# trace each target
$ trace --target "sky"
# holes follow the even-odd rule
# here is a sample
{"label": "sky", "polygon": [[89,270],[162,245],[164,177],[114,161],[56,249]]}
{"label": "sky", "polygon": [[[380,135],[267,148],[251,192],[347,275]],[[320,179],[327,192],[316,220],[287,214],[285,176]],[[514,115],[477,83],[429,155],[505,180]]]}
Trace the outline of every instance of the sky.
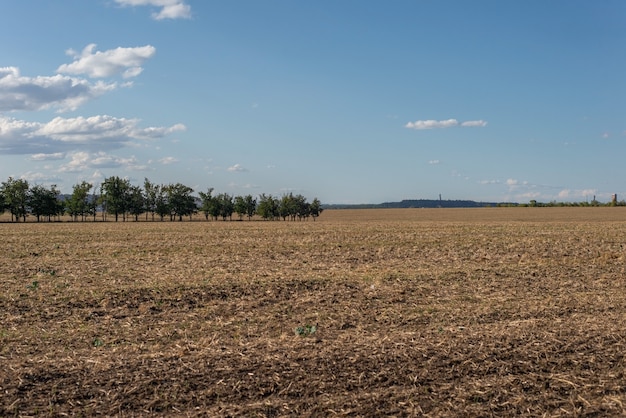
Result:
{"label": "sky", "polygon": [[83,180],[99,185],[106,177],[120,176],[142,186],[145,178],[156,184],[183,183],[198,192],[209,189],[234,195],[297,194],[329,204],[379,203],[409,199],[464,199],[489,202],[553,202],[610,201],[612,193],[626,199],[626,2],[619,0],[475,0],[226,0],[2,0],[0,14],[0,182],[12,177],[47,186],[54,184],[65,194]]}

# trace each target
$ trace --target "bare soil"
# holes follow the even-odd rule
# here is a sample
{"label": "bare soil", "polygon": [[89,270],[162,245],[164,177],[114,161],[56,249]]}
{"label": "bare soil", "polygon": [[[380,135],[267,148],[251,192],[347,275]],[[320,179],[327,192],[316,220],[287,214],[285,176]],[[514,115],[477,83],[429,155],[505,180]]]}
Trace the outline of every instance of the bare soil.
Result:
{"label": "bare soil", "polygon": [[623,416],[626,412],[626,210],[622,208],[494,208],[488,209],[326,210],[316,222],[113,222],[0,224],[0,417],[37,416],[506,416]]}

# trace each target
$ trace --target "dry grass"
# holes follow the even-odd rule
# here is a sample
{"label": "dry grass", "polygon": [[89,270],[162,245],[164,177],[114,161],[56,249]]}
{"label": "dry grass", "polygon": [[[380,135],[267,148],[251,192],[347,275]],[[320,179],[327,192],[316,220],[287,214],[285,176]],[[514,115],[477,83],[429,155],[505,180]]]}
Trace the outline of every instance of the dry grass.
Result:
{"label": "dry grass", "polygon": [[[0,416],[118,415],[123,416],[330,416],[416,415],[435,416],[604,416],[626,414],[626,292],[626,211],[621,208],[496,208],[484,209],[326,211],[317,222],[241,222],[0,224],[0,240],[4,249],[0,264]],[[317,324],[315,334],[298,337],[295,328]]]}

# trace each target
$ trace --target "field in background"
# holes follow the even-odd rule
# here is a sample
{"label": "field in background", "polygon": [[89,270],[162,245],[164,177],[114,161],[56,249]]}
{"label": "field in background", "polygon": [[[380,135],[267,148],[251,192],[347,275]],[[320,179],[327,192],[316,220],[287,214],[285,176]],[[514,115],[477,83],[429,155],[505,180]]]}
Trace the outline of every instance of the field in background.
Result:
{"label": "field in background", "polygon": [[344,210],[325,211],[316,222],[165,222],[0,224],[0,240],[3,249],[0,267],[0,416],[121,415],[203,416],[412,415],[449,416],[522,415],[623,415],[626,398],[626,209],[625,208],[539,208]]}

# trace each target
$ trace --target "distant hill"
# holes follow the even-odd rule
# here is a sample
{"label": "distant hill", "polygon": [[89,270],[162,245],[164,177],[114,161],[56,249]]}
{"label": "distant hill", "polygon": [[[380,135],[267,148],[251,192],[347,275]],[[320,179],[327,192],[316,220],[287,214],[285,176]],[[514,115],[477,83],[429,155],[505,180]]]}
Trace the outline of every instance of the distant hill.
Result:
{"label": "distant hill", "polygon": [[379,204],[334,204],[324,205],[324,208],[329,209],[363,209],[386,208],[478,208],[485,207],[508,206],[516,206],[517,204],[513,203],[479,202],[468,200],[439,200],[420,199],[416,200],[403,200],[399,202],[387,202]]}

